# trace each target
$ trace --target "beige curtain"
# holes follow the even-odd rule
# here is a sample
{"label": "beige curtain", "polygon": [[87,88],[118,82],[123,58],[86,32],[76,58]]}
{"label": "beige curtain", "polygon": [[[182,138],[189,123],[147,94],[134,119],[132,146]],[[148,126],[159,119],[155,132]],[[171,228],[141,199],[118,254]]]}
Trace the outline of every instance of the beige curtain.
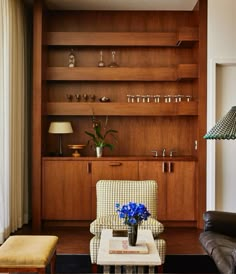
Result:
{"label": "beige curtain", "polygon": [[0,97],[1,104],[0,113],[0,144],[1,148],[0,159],[0,174],[1,178],[0,191],[0,244],[11,233],[19,228],[28,221],[28,151],[27,114],[27,98],[26,73],[26,50],[25,19],[23,2],[20,0],[0,0],[0,39],[1,43],[0,50]]}

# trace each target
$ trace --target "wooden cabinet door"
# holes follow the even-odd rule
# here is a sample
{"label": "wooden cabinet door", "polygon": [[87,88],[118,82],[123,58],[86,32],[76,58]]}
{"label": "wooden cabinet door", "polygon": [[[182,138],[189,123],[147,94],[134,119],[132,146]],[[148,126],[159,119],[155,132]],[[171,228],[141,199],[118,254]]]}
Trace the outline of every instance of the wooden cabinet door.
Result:
{"label": "wooden cabinet door", "polygon": [[138,161],[93,161],[92,164],[92,198],[93,196],[92,203],[92,218],[95,219],[96,215],[96,185],[97,181],[102,180],[138,180]]}
{"label": "wooden cabinet door", "polygon": [[188,221],[195,220],[195,162],[187,161],[188,162],[180,161],[174,162],[168,162],[169,167],[167,174],[167,203],[166,208],[167,212],[167,216],[166,216],[168,220],[178,220],[183,221],[187,220]]}
{"label": "wooden cabinet door", "polygon": [[158,186],[157,205],[157,216],[158,220],[166,220],[166,201],[167,195],[166,190],[167,192],[166,185],[166,174],[164,173],[163,166],[163,162],[155,161],[140,161],[139,164],[139,179],[142,180],[156,180]]}
{"label": "wooden cabinet door", "polygon": [[63,161],[62,160],[56,161],[45,160],[47,161],[43,161],[43,175],[42,198],[42,211],[43,219],[48,220],[91,220],[91,174],[89,174],[88,166],[88,162],[84,161],[71,161],[67,160]]}
{"label": "wooden cabinet door", "polygon": [[164,221],[188,221],[195,220],[195,162],[187,161],[139,161],[139,177],[141,180],[152,179],[156,180],[158,185],[158,190],[157,205],[158,219]]}

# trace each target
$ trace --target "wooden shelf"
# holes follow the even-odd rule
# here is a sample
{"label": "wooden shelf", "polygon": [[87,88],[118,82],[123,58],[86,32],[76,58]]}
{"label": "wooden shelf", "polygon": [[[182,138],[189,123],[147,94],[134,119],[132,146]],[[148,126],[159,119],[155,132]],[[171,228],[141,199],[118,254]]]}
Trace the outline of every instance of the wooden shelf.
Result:
{"label": "wooden shelf", "polygon": [[56,81],[65,80],[92,81],[176,81],[180,79],[189,78],[198,78],[198,68],[197,64],[179,64],[181,65],[170,67],[124,67],[112,68],[104,67],[106,68],[90,67],[76,67],[72,68],[66,67],[48,67],[46,73],[46,80],[58,80]]}
{"label": "wooden shelf", "polygon": [[91,103],[80,102],[76,103],[70,102],[63,102],[47,103],[46,111],[45,115],[72,115],[87,116],[98,115],[121,116],[194,116],[198,115],[198,103],[195,101],[189,101],[191,102],[167,103],[115,103],[111,102],[107,103],[99,103],[95,102]]}
{"label": "wooden shelf", "polygon": [[198,28],[187,28],[187,27],[175,32],[47,32],[46,45],[55,46],[171,46],[180,46],[184,42],[194,42],[198,41]]}
{"label": "wooden shelf", "polygon": [[195,42],[199,41],[199,39],[198,28],[183,27],[178,33],[178,39],[177,45],[180,46],[192,46]]}
{"label": "wooden shelf", "polygon": [[79,157],[65,156],[61,157],[55,156],[46,156],[42,157],[43,162],[44,161],[164,161],[172,161],[170,162],[179,161],[193,161],[197,162],[198,161],[197,157],[188,155],[181,155],[175,156],[169,157],[171,156],[165,156],[164,158],[161,156],[153,157],[155,156],[147,155],[132,156],[130,155],[124,155],[122,156],[104,156],[99,158],[95,156],[85,156]]}

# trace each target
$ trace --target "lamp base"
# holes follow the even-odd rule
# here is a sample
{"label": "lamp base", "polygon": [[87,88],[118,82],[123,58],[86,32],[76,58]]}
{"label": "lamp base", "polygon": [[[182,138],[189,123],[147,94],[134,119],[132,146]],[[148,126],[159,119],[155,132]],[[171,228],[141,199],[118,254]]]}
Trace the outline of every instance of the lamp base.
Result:
{"label": "lamp base", "polygon": [[60,155],[59,152],[49,152],[48,155],[50,157],[61,157],[64,155]]}
{"label": "lamp base", "polygon": [[59,151],[58,156],[61,157],[63,156],[62,147],[62,136],[63,135],[59,134]]}

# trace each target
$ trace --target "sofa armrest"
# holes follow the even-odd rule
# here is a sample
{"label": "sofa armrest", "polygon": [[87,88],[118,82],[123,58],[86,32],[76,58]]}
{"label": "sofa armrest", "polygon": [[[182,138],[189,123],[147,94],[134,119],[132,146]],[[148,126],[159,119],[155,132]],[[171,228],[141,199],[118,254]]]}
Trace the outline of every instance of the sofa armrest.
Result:
{"label": "sofa armrest", "polygon": [[234,237],[236,236],[236,213],[231,212],[215,211],[208,211],[203,214],[204,225],[204,231],[212,231],[214,232],[223,234]]}

